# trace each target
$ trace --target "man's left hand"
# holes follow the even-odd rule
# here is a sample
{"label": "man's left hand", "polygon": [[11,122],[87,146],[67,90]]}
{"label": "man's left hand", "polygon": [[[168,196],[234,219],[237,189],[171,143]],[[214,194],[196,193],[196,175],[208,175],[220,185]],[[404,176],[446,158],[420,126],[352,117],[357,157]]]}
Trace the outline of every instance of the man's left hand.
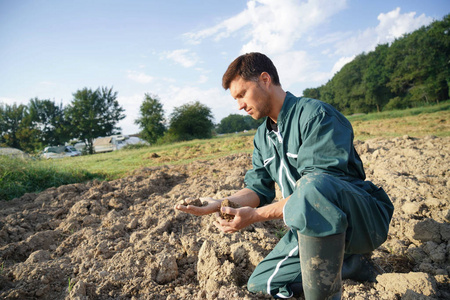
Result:
{"label": "man's left hand", "polygon": [[213,223],[217,228],[226,233],[233,233],[254,223],[255,223],[256,209],[251,207],[245,207],[238,208],[224,207],[221,208],[221,212],[227,214],[234,215],[234,219],[230,221],[221,218],[217,212],[216,214],[216,221]]}

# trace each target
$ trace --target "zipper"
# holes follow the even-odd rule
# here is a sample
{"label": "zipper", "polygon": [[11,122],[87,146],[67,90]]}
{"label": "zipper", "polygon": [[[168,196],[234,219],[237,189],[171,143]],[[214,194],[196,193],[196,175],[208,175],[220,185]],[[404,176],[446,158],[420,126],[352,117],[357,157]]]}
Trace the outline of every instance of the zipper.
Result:
{"label": "zipper", "polygon": [[[280,187],[283,198],[286,198],[285,193],[285,189],[283,185],[283,170],[286,174],[286,177],[291,185],[295,188],[295,182],[291,177],[291,175],[287,166],[286,165],[282,156],[280,156],[280,166],[278,170],[279,174],[278,173],[279,183]],[[281,134],[280,131],[271,131],[276,134],[278,142],[281,144],[283,143],[283,139]],[[264,166],[265,166],[276,157],[274,156],[265,160],[264,161]],[[294,158],[298,158],[298,155],[290,153],[286,153],[286,156]],[[275,143],[269,135],[269,139],[272,143],[275,148],[277,148],[277,147],[276,143]]]}
{"label": "zipper", "polygon": [[279,131],[275,131],[276,134],[279,142],[280,143],[284,142],[283,141],[281,134]]}

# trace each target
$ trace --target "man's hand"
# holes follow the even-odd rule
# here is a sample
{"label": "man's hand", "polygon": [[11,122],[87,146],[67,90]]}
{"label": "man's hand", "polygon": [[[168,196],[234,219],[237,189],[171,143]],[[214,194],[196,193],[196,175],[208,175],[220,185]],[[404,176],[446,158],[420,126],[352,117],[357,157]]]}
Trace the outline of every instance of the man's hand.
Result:
{"label": "man's hand", "polygon": [[207,201],[207,205],[201,206],[190,205],[184,206],[186,205],[176,204],[174,207],[174,209],[178,210],[198,216],[200,216],[210,214],[219,211],[220,207],[221,200],[217,200],[210,197],[204,197],[206,198],[201,198],[199,199],[203,202]]}
{"label": "man's hand", "polygon": [[257,217],[258,215],[255,208],[250,207],[246,207],[236,208],[236,209],[229,207],[222,207],[221,210],[222,212],[227,214],[234,215],[234,219],[230,221],[221,218],[218,213],[216,214],[217,218],[214,224],[217,228],[226,233],[233,233],[254,223],[258,221]]}

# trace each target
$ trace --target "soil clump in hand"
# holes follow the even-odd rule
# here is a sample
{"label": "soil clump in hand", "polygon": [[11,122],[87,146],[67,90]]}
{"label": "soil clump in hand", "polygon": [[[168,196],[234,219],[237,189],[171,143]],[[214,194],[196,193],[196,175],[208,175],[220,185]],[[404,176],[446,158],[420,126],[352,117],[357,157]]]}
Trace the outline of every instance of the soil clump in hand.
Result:
{"label": "soil clump in hand", "polygon": [[[240,205],[228,199],[224,199],[221,203],[221,207],[225,207],[238,208],[240,207]],[[224,213],[221,211],[220,210],[219,214],[221,218],[227,220],[227,221],[231,221],[234,219],[234,215]]]}
{"label": "soil clump in hand", "polygon": [[205,206],[209,203],[206,201],[202,202],[199,198],[186,198],[180,202],[181,205],[186,206],[191,205],[199,207]]}

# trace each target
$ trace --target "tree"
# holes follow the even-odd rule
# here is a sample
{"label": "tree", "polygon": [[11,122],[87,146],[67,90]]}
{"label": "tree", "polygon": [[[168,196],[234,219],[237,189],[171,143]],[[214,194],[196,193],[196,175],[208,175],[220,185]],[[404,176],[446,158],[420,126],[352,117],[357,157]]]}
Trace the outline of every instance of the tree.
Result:
{"label": "tree", "polygon": [[255,120],[249,116],[245,116],[237,114],[230,114],[230,115],[222,119],[220,123],[217,126],[217,133],[226,133],[239,132],[244,130],[248,130],[257,128],[265,119]]}
{"label": "tree", "polygon": [[213,117],[210,108],[197,101],[193,103],[188,103],[174,109],[171,115],[169,131],[169,134],[175,136],[175,140],[185,140],[209,138],[212,136],[212,132],[214,125],[212,121]]}
{"label": "tree", "polygon": [[245,117],[244,115],[244,121],[247,125],[247,128],[243,130],[256,129],[264,122],[265,118],[262,118],[257,120],[253,119],[250,115],[246,115]]}
{"label": "tree", "polygon": [[149,94],[145,94],[145,98],[143,102],[140,107],[140,117],[134,121],[142,129],[140,134],[142,138],[150,143],[156,142],[158,138],[163,136],[166,130],[164,123],[164,112],[163,107],[160,101],[157,96],[150,96]]}
{"label": "tree", "polygon": [[365,101],[369,111],[373,110],[373,107],[376,107],[377,112],[380,112],[382,107],[388,103],[391,97],[390,89],[385,85],[388,83],[390,74],[385,66],[385,62],[389,47],[387,43],[376,47],[375,51],[368,54],[368,66],[364,74],[363,79],[366,88]]}
{"label": "tree", "polygon": [[367,56],[364,54],[359,54],[354,60],[347,64],[338,72],[335,75],[331,80],[332,84],[334,97],[330,103],[343,113],[351,113],[356,112],[360,109],[365,98],[364,91],[364,86],[362,80],[362,76],[367,64]]}
{"label": "tree", "polygon": [[26,117],[28,114],[26,106],[22,104],[18,105],[15,103],[12,105],[2,105],[0,109],[1,114],[0,119],[1,135],[2,133],[1,141],[4,145],[18,149],[22,149],[21,144],[21,138],[23,133],[20,132],[27,126]]}
{"label": "tree", "polygon": [[73,94],[74,98],[72,102],[66,109],[66,116],[70,123],[72,137],[84,141],[87,149],[90,154],[94,153],[93,144],[94,139],[100,136],[108,136],[120,133],[120,129],[115,125],[125,117],[124,110],[119,104],[117,100],[117,92],[112,93],[112,89],[103,88],[93,91],[87,87]]}
{"label": "tree", "polygon": [[62,145],[70,139],[69,128],[69,124],[65,118],[62,103],[58,106],[52,100],[42,100],[35,98],[30,100],[28,107],[29,115],[32,127],[39,130],[39,139],[43,145]]}
{"label": "tree", "polygon": [[320,88],[308,88],[303,91],[303,96],[309,98],[317,99],[321,99],[320,92]]}
{"label": "tree", "polygon": [[6,105],[2,103],[0,103],[0,134],[1,132],[0,141],[0,147],[6,145],[5,135],[7,132],[9,125],[7,122],[6,117]]}

